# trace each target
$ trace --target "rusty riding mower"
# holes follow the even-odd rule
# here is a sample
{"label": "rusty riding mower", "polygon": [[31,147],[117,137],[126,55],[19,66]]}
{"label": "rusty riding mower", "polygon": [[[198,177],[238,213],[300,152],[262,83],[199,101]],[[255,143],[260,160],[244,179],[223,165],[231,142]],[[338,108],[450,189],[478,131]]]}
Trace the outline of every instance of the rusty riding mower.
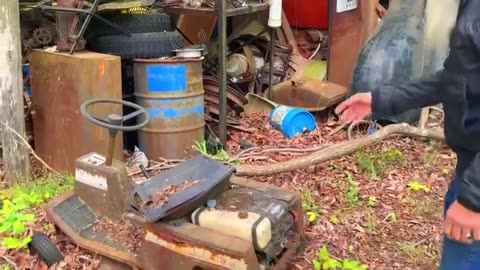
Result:
{"label": "rusty riding mower", "polygon": [[[175,167],[154,176],[146,175],[146,179],[138,182],[128,179],[124,163],[112,159],[117,131],[131,131],[144,127],[149,121],[148,111],[133,103],[111,99],[98,99],[85,102],[80,108],[83,116],[94,124],[109,129],[108,154],[91,153],[77,159],[74,189],[50,202],[46,207],[49,219],[79,246],[92,252],[133,268],[157,270],[228,269],[258,270],[263,269],[290,269],[289,264],[304,243],[303,220],[304,216],[299,194],[261,183],[233,176],[234,169],[201,155],[187,159]],[[98,223],[106,220],[115,223],[128,221],[140,227],[144,233],[137,251],[133,252],[112,233],[95,227]],[[133,107],[136,111],[123,117],[113,114],[104,119],[90,115],[88,108],[97,103],[117,104]],[[162,203],[157,202],[155,197],[169,187],[184,185],[185,189],[179,188]],[[124,126],[123,122],[135,118],[139,119],[136,126]]]}

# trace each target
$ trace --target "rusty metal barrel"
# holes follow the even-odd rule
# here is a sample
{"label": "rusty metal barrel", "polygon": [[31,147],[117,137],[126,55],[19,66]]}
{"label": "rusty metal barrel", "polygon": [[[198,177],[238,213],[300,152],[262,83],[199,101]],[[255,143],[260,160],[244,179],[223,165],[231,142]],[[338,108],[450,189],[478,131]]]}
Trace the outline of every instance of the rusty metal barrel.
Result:
{"label": "rusty metal barrel", "polygon": [[204,95],[202,62],[200,58],[167,58],[163,59],[134,59],[134,82],[136,103],[146,108],[150,115],[151,121],[146,127],[138,131],[138,138],[139,148],[151,159],[156,160],[160,158],[173,159],[182,159],[192,152],[192,146],[197,142],[201,142],[204,138],[205,121],[204,114]]}

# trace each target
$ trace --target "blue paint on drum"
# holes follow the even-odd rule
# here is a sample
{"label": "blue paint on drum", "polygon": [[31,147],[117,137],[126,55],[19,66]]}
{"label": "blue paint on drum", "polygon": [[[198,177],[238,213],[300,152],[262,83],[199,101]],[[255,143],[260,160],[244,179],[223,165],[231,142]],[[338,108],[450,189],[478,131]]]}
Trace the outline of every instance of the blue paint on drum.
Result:
{"label": "blue paint on drum", "polygon": [[[186,117],[190,115],[195,115],[200,117],[204,117],[204,104],[195,101],[198,99],[204,100],[202,96],[197,97],[179,100],[171,100],[166,104],[161,104],[164,102],[156,102],[160,100],[150,101],[152,106],[147,108],[151,118],[154,119],[161,118],[166,120],[170,120],[175,119]],[[168,106],[161,106],[163,105],[170,105]],[[191,105],[185,105],[187,104],[193,104]],[[166,101],[165,99],[161,101]]]}
{"label": "blue paint on drum", "polygon": [[186,65],[182,64],[178,65],[151,65],[146,67],[147,90],[151,92],[169,92],[174,91],[179,92],[183,92],[187,90],[187,84]]}

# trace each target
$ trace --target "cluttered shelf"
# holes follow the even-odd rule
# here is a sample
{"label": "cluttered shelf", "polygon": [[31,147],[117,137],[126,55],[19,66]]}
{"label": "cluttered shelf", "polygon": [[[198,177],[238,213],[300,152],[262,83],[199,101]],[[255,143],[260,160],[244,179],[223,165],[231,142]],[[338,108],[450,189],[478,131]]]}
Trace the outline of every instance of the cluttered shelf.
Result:
{"label": "cluttered shelf", "polygon": [[[217,12],[214,7],[186,7],[172,6],[168,6],[163,8],[166,13],[177,14],[182,14],[203,15],[213,15]],[[262,11],[268,9],[269,6],[268,3],[261,3],[255,2],[257,3],[249,3],[243,6],[239,7],[231,7],[227,8],[226,16],[229,17],[241,15],[251,13]]]}

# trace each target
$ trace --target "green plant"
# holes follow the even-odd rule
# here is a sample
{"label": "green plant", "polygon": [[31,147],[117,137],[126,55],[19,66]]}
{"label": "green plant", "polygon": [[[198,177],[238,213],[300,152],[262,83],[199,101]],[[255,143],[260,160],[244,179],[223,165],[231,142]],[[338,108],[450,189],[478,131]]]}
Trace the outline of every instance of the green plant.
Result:
{"label": "green plant", "polygon": [[377,180],[379,179],[375,162],[375,160],[371,157],[365,153],[361,152],[360,152],[356,154],[356,162],[359,167],[362,171],[367,172],[373,180]]}
{"label": "green plant", "polygon": [[328,249],[325,244],[317,253],[315,257],[312,262],[314,270],[367,270],[368,266],[359,262],[360,261],[346,259],[342,260],[337,259],[333,258],[329,255]]}
{"label": "green plant", "polygon": [[387,218],[391,221],[394,222],[398,221],[398,217],[397,217],[396,213],[393,212],[389,214]]}
{"label": "green plant", "polygon": [[377,202],[377,200],[375,196],[369,196],[368,202],[368,206],[373,207],[375,207]]}
{"label": "green plant", "polygon": [[220,146],[216,146],[209,150],[208,143],[205,141],[199,142],[195,141],[194,149],[200,153],[200,154],[219,161],[227,161],[231,158],[230,157],[226,151],[221,147]]}
{"label": "green plant", "polygon": [[350,205],[353,205],[357,203],[359,199],[360,188],[359,187],[358,183],[354,180],[352,175],[351,174],[347,172],[347,177],[349,186],[348,189],[346,196],[347,203]]}
{"label": "green plant", "polygon": [[341,223],[341,222],[338,217],[334,215],[335,216],[331,216],[330,219],[330,223],[335,224],[333,225],[337,225]]}
{"label": "green plant", "polygon": [[315,222],[318,216],[318,208],[315,203],[315,201],[313,195],[311,191],[307,189],[303,189],[301,192],[302,200],[302,206],[308,218],[309,222]]}
{"label": "green plant", "polygon": [[367,221],[367,225],[366,232],[369,234],[375,234],[376,232],[377,225],[377,221],[375,215],[373,214],[372,213],[371,209],[368,209],[366,214]]}
{"label": "green plant", "polygon": [[16,185],[8,189],[0,191],[0,198],[3,202],[3,206],[0,210],[0,236],[3,240],[0,244],[9,249],[18,249],[26,246],[31,240],[27,233],[26,226],[35,221],[36,217],[28,211],[32,208],[50,199],[54,196],[72,188],[73,181],[73,177],[50,177],[43,179],[38,179],[32,184],[26,184]]}
{"label": "green plant", "polygon": [[438,159],[436,154],[434,153],[425,153],[424,155],[424,159],[426,163],[431,164],[435,164],[437,160]]}
{"label": "green plant", "polygon": [[358,167],[363,171],[369,174],[373,180],[379,180],[381,175],[389,168],[394,165],[404,165],[406,161],[401,151],[397,149],[393,149],[389,150],[385,150],[379,153],[369,154],[362,152],[358,152],[356,155],[356,162]]}
{"label": "green plant", "polygon": [[24,211],[28,206],[24,203],[12,201],[5,199],[3,202],[3,206],[0,210],[0,231],[0,235],[7,235],[3,239],[1,244],[9,249],[15,249],[20,248],[26,246],[30,242],[31,238],[28,236],[24,236],[25,232],[25,227],[29,222],[33,222],[35,219],[35,215],[31,214],[25,214]]}
{"label": "green plant", "polygon": [[414,191],[418,191],[422,190],[427,193],[430,192],[430,188],[422,184],[417,181],[412,181],[407,184],[407,185],[410,189]]}

